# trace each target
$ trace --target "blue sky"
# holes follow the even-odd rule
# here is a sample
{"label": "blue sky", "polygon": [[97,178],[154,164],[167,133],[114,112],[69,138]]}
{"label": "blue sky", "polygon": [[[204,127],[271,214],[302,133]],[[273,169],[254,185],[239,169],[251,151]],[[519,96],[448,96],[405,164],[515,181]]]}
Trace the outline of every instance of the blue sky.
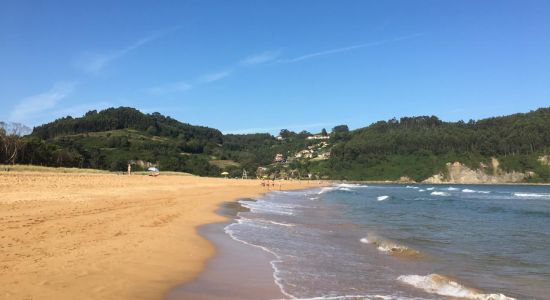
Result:
{"label": "blue sky", "polygon": [[277,132],[282,128],[315,131],[346,123],[352,128],[363,127],[375,121],[394,117],[435,114],[445,120],[472,119],[527,111],[550,104],[550,1],[538,0],[496,1],[411,1],[345,1],[163,1],[10,1],[0,0],[0,120],[17,121],[33,126],[67,115],[78,116],[89,110],[117,106],[131,106],[146,112],[160,112],[184,122],[214,127],[226,132]]}

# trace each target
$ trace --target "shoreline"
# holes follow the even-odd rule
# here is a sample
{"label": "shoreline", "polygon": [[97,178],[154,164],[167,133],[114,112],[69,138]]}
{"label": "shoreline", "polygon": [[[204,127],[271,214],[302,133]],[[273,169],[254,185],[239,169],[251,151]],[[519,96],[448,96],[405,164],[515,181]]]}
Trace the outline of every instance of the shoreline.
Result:
{"label": "shoreline", "polygon": [[[216,250],[213,244],[199,235],[197,226],[226,221],[226,217],[216,213],[221,203],[246,198],[253,198],[268,192],[257,180],[243,180],[207,178],[192,176],[161,176],[154,178],[139,175],[123,176],[108,174],[24,172],[0,173],[0,190],[3,194],[0,204],[0,255],[4,258],[0,266],[0,295],[8,299],[38,298],[43,299],[77,298],[82,299],[156,299],[164,297],[174,287],[193,280],[202,273],[209,258],[213,257]],[[284,181],[282,190],[302,189],[318,186],[307,182]]]}
{"label": "shoreline", "polygon": [[[210,259],[206,268],[197,279],[178,287],[165,299],[170,300],[195,299],[200,300],[218,300],[241,299],[245,300],[268,299],[287,299],[293,296],[286,296],[273,297],[255,285],[249,286],[251,278],[262,282],[262,288],[272,291],[277,282],[277,268],[273,263],[274,256],[265,257],[266,253],[270,253],[277,257],[282,253],[289,254],[284,249],[291,248],[291,253],[299,253],[291,246],[296,240],[288,244],[281,244],[281,236],[292,240],[278,231],[272,232],[279,244],[267,243],[268,247],[263,241],[270,238],[270,233],[265,231],[260,235],[261,243],[255,244],[246,238],[251,237],[252,241],[259,241],[254,231],[256,226],[269,222],[274,224],[307,227],[307,224],[315,224],[312,228],[322,228],[329,232],[328,236],[334,236],[333,231],[319,225],[309,219],[304,210],[297,214],[295,219],[286,218],[280,219],[278,213],[273,214],[274,218],[270,218],[265,212],[282,212],[278,210],[273,211],[261,209],[274,207],[270,205],[262,206],[248,205],[248,202],[243,202],[244,209],[235,202],[231,202],[242,209],[234,208],[235,214],[229,215],[234,221],[208,225],[210,229],[200,233],[213,243],[218,251],[214,257]],[[384,290],[378,294],[363,293],[365,298],[372,296],[376,298],[389,297],[393,298],[391,293],[395,291],[406,293],[407,297],[437,297],[441,295],[451,298],[459,297],[453,292],[444,292],[449,286],[457,287],[460,291],[477,298],[491,298],[514,299],[506,296],[514,295],[512,291],[507,290],[503,291],[491,285],[491,282],[473,281],[455,269],[446,269],[432,263],[442,259],[435,256],[429,256],[430,251],[424,252],[415,250],[421,248],[409,248],[408,243],[399,244],[384,236],[371,236],[369,231],[359,234],[366,229],[364,228],[351,235],[342,234],[347,238],[352,237],[344,242],[340,239],[336,240],[322,239],[321,251],[325,251],[325,244],[331,244],[352,245],[352,249],[359,249],[360,257],[371,256],[371,261],[385,261],[379,265],[392,270],[392,274],[383,285],[372,284],[376,288],[392,283],[394,287],[388,291]],[[237,211],[248,211],[247,207],[258,208],[259,213],[264,212],[265,214],[255,217],[251,214],[240,215],[248,221],[244,224],[253,223],[257,225],[241,231],[239,236],[231,238],[224,230],[225,226],[236,222],[239,218]],[[291,286],[296,287],[302,276],[285,278],[283,281]],[[252,253],[261,249],[256,248],[264,248],[264,259],[255,259]],[[346,223],[337,218],[338,222],[334,223],[341,227],[342,232],[347,232],[353,227],[341,225]],[[278,194],[266,197],[276,206],[278,198],[285,194]],[[313,264],[309,263],[304,264],[307,274],[314,274],[308,267],[312,265],[323,266],[322,263]],[[265,266],[273,265],[272,277],[266,276]],[[246,277],[246,270],[252,266],[254,277]],[[289,263],[286,259],[286,275],[295,273],[289,272]],[[425,283],[434,288],[435,292],[425,288]],[[310,292],[315,290],[314,280],[309,280],[312,284]],[[227,243],[239,244],[242,238],[243,242],[235,248]],[[281,286],[280,292],[284,294],[286,287]],[[295,271],[300,275],[300,270],[291,268],[290,271]],[[366,287],[361,283],[370,282],[364,280],[357,286]],[[290,202],[283,202],[282,207],[286,207]],[[303,224],[296,220],[296,218],[305,220]],[[315,293],[306,295],[315,299]],[[309,215],[317,220],[319,215]],[[268,249],[277,249],[276,254]],[[224,210],[226,203],[224,203],[220,210]],[[308,235],[296,235],[303,238]],[[262,270],[257,266],[263,264]],[[282,260],[277,260],[276,263],[280,262],[284,264]],[[325,269],[315,269],[320,272]],[[344,288],[350,288],[344,284]],[[363,291],[369,291],[368,287]],[[298,203],[304,205],[303,201]],[[223,211],[218,213],[224,215]],[[253,219],[259,221],[254,223]],[[344,291],[342,295],[347,295]],[[313,247],[305,247],[309,249]]]}
{"label": "shoreline", "polygon": [[247,210],[238,202],[239,200],[255,201],[255,199],[239,199],[237,201],[223,202],[216,213],[228,218],[226,221],[199,226],[199,234],[213,244],[216,249],[215,255],[209,259],[204,270],[193,280],[174,287],[166,296],[164,300],[181,300],[185,299],[208,300],[224,300],[239,299],[246,300],[269,299],[282,299],[286,297],[275,283],[271,263],[273,256],[261,249],[247,245],[228,236],[224,228],[238,220],[238,212]]}

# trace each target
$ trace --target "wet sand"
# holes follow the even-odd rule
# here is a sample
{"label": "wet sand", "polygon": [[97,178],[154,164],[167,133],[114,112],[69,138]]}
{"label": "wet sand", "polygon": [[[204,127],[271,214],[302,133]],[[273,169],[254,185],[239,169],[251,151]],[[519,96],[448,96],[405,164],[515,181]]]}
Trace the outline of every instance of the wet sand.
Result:
{"label": "wet sand", "polygon": [[[216,254],[207,264],[204,271],[193,281],[175,288],[168,294],[166,300],[182,300],[186,299],[205,300],[229,300],[236,299],[249,300],[272,299],[280,299],[285,298],[274,281],[273,272],[270,262],[273,256],[259,248],[244,244],[229,237],[224,231],[224,227],[235,221],[226,222],[204,225],[199,228],[199,233],[213,243],[216,249]],[[235,219],[238,212],[248,210],[236,202],[225,202],[218,211],[219,214],[231,219]]]}
{"label": "wet sand", "polygon": [[[231,180],[190,176],[162,176],[155,178],[144,176],[128,176],[109,174],[69,174],[34,172],[0,172],[0,299],[162,299],[173,287],[193,280],[201,273],[208,259],[214,255],[215,249],[212,243],[197,234],[197,227],[206,224],[226,221],[225,217],[215,213],[221,203],[239,198],[255,197],[267,191],[256,180]],[[309,187],[305,182],[286,182],[282,189],[299,189]]]}
{"label": "wet sand", "polygon": [[284,296],[274,282],[273,273],[270,262],[273,258],[272,255],[258,248],[246,245],[232,239],[224,233],[223,228],[229,223],[207,224],[199,230],[200,234],[212,242],[217,250],[216,254],[208,263],[205,269],[196,280],[173,289],[168,295],[165,300],[182,300],[186,299],[203,300],[231,300],[235,299],[246,300],[277,299],[282,299]]}

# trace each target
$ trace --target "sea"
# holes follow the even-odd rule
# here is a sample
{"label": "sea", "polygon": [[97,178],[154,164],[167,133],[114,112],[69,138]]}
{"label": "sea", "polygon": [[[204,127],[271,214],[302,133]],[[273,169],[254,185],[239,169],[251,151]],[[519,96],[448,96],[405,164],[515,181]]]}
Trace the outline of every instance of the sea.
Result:
{"label": "sea", "polygon": [[519,185],[433,185],[339,184],[333,186],[297,191],[276,191],[254,200],[241,200],[240,204],[247,210],[239,212],[236,221],[226,226],[225,231],[231,238],[270,253],[272,258],[273,279],[287,299],[482,299],[486,300],[507,299],[550,299],[550,187]]}

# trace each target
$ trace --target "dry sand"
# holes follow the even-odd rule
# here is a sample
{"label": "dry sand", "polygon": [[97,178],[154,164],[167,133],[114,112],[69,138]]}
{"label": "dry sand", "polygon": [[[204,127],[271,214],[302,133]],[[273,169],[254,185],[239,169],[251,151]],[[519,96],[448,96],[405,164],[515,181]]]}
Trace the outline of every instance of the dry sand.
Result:
{"label": "dry sand", "polygon": [[[0,299],[162,299],[166,292],[172,287],[195,278],[203,268],[207,259],[216,253],[212,244],[197,234],[196,226],[225,220],[214,211],[224,201],[247,197],[254,197],[266,191],[258,181],[203,178],[192,176],[160,176],[156,178],[139,175],[128,176],[109,174],[73,174],[30,172],[2,172],[0,179]],[[292,182],[283,184],[283,189],[308,188],[307,183]]]}

